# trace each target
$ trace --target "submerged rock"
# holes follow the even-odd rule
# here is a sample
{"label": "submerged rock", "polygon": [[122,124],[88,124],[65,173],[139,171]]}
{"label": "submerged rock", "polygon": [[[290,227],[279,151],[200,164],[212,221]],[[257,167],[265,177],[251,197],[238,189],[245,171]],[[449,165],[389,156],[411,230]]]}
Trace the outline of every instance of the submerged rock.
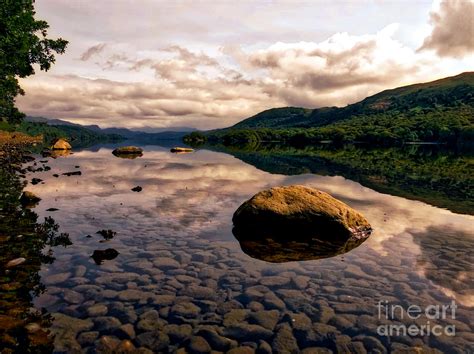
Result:
{"label": "submerged rock", "polygon": [[53,140],[51,148],[51,150],[71,150],[72,148],[71,146],[66,140],[62,139],[55,139],[57,140]]}
{"label": "submerged rock", "polygon": [[252,257],[270,262],[283,262],[326,258],[345,253],[358,246],[368,238],[372,230],[367,220],[357,211],[326,193],[310,188],[302,186],[290,186],[286,187],[277,187],[258,193],[239,207],[233,217],[234,226],[233,233],[240,243],[242,250]]}
{"label": "submerged rock", "polygon": [[109,249],[103,250],[95,250],[93,253],[92,258],[94,259],[95,263],[99,265],[102,264],[104,260],[111,260],[116,258],[119,254],[119,252],[114,249],[110,248]]}
{"label": "submerged rock", "polygon": [[113,155],[123,158],[132,159],[143,156],[143,149],[133,146],[125,146],[123,147],[119,147],[112,151]]}
{"label": "submerged rock", "polygon": [[131,189],[131,190],[135,192],[139,192],[142,191],[142,187],[141,186],[137,186]]}

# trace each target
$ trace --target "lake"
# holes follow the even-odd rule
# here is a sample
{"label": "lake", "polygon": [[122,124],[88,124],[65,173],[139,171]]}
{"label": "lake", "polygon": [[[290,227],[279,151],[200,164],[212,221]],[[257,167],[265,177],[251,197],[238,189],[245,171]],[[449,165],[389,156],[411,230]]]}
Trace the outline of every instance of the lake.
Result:
{"label": "lake", "polygon": [[[56,352],[131,350],[174,351],[185,346],[190,352],[227,351],[236,347],[245,347],[233,352],[298,352],[308,347],[307,353],[424,352],[431,348],[450,353],[472,352],[474,340],[474,268],[472,258],[474,246],[474,217],[400,196],[381,193],[340,175],[322,175],[301,171],[294,175],[267,172],[226,153],[202,149],[190,154],[172,154],[167,147],[143,146],[144,156],[134,159],[122,159],[112,155],[113,145],[75,151],[71,155],[55,158],[36,158],[37,166],[49,166],[52,170],[27,173],[26,179],[38,178],[44,181],[25,187],[43,198],[33,210],[41,219],[51,216],[59,226],[59,231],[69,234],[70,245],[51,247],[54,261],[42,264],[38,274],[44,287],[32,299],[34,306],[53,316],[50,328],[55,335],[54,346]],[[239,205],[259,191],[274,186],[300,184],[325,191],[361,212],[373,226],[374,232],[364,243],[346,253],[327,258],[277,263],[266,262],[248,250],[244,252],[232,232],[232,215]],[[81,175],[62,175],[81,170]],[[136,186],[143,187],[140,192],[131,191]],[[283,248],[274,252],[292,252]]]}

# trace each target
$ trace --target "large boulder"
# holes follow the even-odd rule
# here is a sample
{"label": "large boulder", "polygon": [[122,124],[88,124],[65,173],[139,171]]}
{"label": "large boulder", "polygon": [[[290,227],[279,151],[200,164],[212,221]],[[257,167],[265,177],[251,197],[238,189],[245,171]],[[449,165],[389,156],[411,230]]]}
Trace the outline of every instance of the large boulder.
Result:
{"label": "large boulder", "polygon": [[118,157],[132,159],[143,156],[143,149],[133,146],[122,146],[124,147],[119,147],[112,151],[113,155],[117,156]]}
{"label": "large boulder", "polygon": [[51,150],[71,150],[72,148],[71,146],[66,140],[62,139],[57,139],[52,142]]}
{"label": "large boulder", "polygon": [[[296,186],[276,187],[258,193],[242,204],[233,215],[234,234],[241,243],[245,241],[258,242],[269,239],[279,242],[304,242],[311,241],[311,244],[324,248],[333,243],[337,248],[330,247],[330,253],[338,252],[351,248],[353,244],[360,244],[359,240],[365,240],[370,234],[372,230],[370,225],[364,216],[344,203],[321,191],[304,186],[294,185]],[[273,245],[271,247],[279,249],[279,245]],[[305,249],[299,247],[297,253]],[[351,242],[350,246],[345,244]]]}

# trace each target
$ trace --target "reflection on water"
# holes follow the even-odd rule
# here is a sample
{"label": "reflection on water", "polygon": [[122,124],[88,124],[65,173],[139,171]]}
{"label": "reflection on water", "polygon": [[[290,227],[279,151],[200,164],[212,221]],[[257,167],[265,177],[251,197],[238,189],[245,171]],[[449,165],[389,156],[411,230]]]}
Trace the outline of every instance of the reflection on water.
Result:
{"label": "reflection on water", "polygon": [[[75,244],[71,247],[56,249],[56,262],[42,266],[40,274],[46,291],[35,299],[35,304],[53,314],[56,351],[69,351],[102,347],[119,348],[148,348],[155,351],[190,346],[189,337],[198,336],[214,350],[225,351],[239,344],[263,349],[269,346],[276,352],[295,351],[308,347],[325,347],[339,352],[394,351],[410,347],[466,351],[472,341],[472,307],[465,299],[472,294],[472,260],[457,261],[457,257],[472,240],[473,217],[454,213],[416,201],[379,193],[345,178],[307,174],[288,176],[264,172],[227,154],[201,150],[193,154],[176,155],[163,148],[145,145],[143,157],[131,160],[113,158],[110,148],[76,152],[67,158],[48,160],[52,170],[35,173],[46,183],[27,187],[43,199],[34,211],[41,216],[52,215],[47,209],[55,207],[54,217]],[[283,248],[285,260],[294,260],[307,251],[298,245],[240,245],[232,235],[231,216],[239,205],[257,192],[275,185],[303,184],[329,193],[362,213],[375,231],[367,241],[348,252],[334,257],[299,261],[274,264],[269,249],[277,256]],[[457,319],[446,319],[457,326],[456,337],[378,335],[377,328],[384,320],[377,317],[377,302],[385,300],[395,304],[427,306],[448,304],[453,298],[458,302]],[[115,249],[116,255],[98,263],[90,256],[96,252],[105,254]],[[118,234],[107,240],[95,232],[111,229]],[[72,171],[76,165],[81,167],[81,175],[65,176],[60,173]],[[341,245],[341,249],[328,252],[343,253],[354,245]],[[393,320],[407,325],[413,321],[406,318]],[[135,185],[143,188],[139,194],[131,190]],[[456,281],[445,281],[452,275],[456,275]]]}
{"label": "reflection on water", "polygon": [[331,145],[309,146],[301,149],[284,146],[267,144],[248,149],[244,146],[226,148],[212,145],[212,149],[219,149],[231,154],[267,172],[289,175],[312,173],[320,175],[338,175],[359,182],[363,185],[384,193],[401,196],[410,199],[425,201],[430,204],[451,210],[458,213],[469,214],[474,214],[474,180],[471,172],[474,161],[471,151],[456,151],[437,145],[409,145],[402,148],[372,148],[368,146],[353,146],[335,147]]}
{"label": "reflection on water", "polygon": [[453,296],[455,295],[458,301],[468,306],[474,307],[474,294],[472,290],[474,289],[474,264],[472,258],[472,250],[474,250],[474,239],[471,234],[450,229],[449,227],[444,230],[440,230],[436,227],[430,227],[426,233],[419,234],[415,234],[413,239],[420,247],[421,253],[417,260],[418,266],[423,272],[425,277],[437,285],[447,294]]}
{"label": "reflection on water", "polygon": [[50,156],[53,158],[66,157],[72,154],[70,150],[50,150],[52,151],[48,151],[48,153],[44,155],[45,157]]}
{"label": "reflection on water", "polygon": [[[55,261],[53,249],[59,246],[71,246],[68,234],[58,232],[59,226],[51,217],[47,217],[42,223],[38,221],[38,215],[21,204],[20,197],[22,186],[12,170],[7,169],[8,165],[0,161],[0,297],[0,347],[2,353],[9,353],[50,352],[53,348],[53,339],[49,334],[49,330],[52,320],[49,313],[33,307],[33,298],[39,296],[44,293],[46,289],[39,275],[41,266],[46,264],[51,265]],[[35,207],[31,204],[27,207]]]}
{"label": "reflection on water", "polygon": [[[297,261],[304,261],[321,259],[334,257],[348,252],[357,247],[367,239],[365,238],[342,240],[340,239],[332,240],[313,238],[303,241],[302,240],[284,241],[279,238],[263,238],[254,234],[246,235],[233,228],[233,233],[239,242],[243,252],[251,257],[268,262],[277,263]],[[287,239],[293,238],[290,234]]]}

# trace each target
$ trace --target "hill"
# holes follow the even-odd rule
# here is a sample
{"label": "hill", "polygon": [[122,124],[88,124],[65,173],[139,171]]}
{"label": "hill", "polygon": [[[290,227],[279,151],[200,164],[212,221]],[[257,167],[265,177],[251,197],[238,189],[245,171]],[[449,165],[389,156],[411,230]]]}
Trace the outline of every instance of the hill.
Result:
{"label": "hill", "polygon": [[65,138],[70,142],[73,147],[84,147],[93,145],[99,143],[120,141],[124,139],[123,136],[116,134],[110,134],[98,131],[95,131],[83,126],[59,120],[48,120],[47,118],[37,117],[27,117],[23,122],[16,124],[10,124],[0,120],[0,130],[13,132],[14,131],[24,133],[33,136],[42,135],[45,143],[48,144],[55,138]]}
{"label": "hill", "polygon": [[[453,144],[473,144],[474,138],[474,72],[467,72],[459,75],[425,83],[411,85],[383,91],[358,102],[341,108],[335,107],[312,109],[293,107],[277,108],[263,111],[228,128],[203,133],[209,141],[218,141],[228,145],[262,141],[278,141],[295,145],[313,143],[328,140],[335,142],[365,142],[388,145],[406,142],[431,142]],[[195,134],[184,138],[189,144],[195,138],[204,139]]]}
{"label": "hill", "polygon": [[430,82],[411,85],[383,91],[358,102],[342,108],[334,107],[329,107],[314,109],[308,109],[292,107],[269,109],[236,124],[231,128],[254,128],[258,127],[267,128],[312,127],[327,125],[339,121],[349,119],[356,115],[370,115],[384,113],[404,113],[425,110],[438,110],[442,108],[458,107],[463,104],[474,106],[474,72],[467,72],[459,75]]}
{"label": "hill", "polygon": [[97,125],[82,125],[58,119],[27,116],[25,120],[28,122],[37,123],[54,127],[59,127],[68,131],[73,130],[83,131],[85,130],[93,134],[105,135],[111,137],[120,137],[136,141],[151,143],[154,141],[165,140],[178,140],[182,139],[184,135],[188,134],[194,130],[193,128],[185,127],[156,128],[146,127],[141,128],[138,130],[133,130],[125,128],[114,127],[110,128],[101,128]]}

